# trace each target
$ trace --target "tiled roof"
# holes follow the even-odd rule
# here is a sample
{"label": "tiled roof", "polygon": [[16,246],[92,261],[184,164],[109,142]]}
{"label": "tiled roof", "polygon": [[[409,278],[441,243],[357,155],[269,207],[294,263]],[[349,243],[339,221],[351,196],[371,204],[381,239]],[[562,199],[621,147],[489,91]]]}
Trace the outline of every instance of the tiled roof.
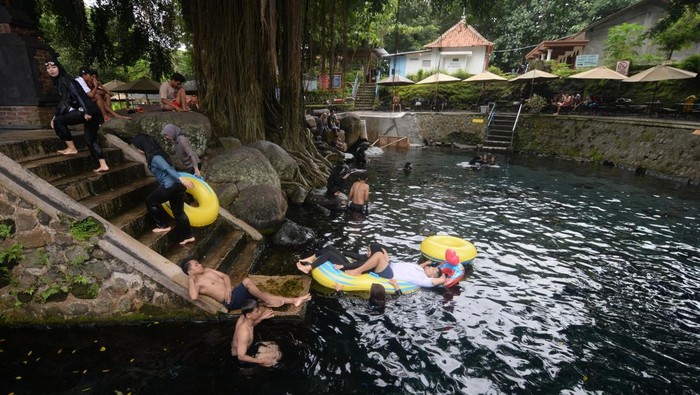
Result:
{"label": "tiled roof", "polygon": [[464,20],[460,20],[460,21],[444,33],[436,40],[424,46],[426,48],[451,48],[458,47],[481,46],[493,46],[493,44],[478,33],[472,26],[467,24]]}

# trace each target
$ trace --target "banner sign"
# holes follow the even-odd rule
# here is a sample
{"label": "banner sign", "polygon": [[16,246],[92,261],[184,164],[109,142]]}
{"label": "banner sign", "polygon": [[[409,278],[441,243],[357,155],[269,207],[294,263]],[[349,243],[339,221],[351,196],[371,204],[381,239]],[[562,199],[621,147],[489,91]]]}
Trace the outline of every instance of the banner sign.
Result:
{"label": "banner sign", "polygon": [[599,56],[598,54],[592,54],[590,55],[578,55],[576,58],[575,64],[575,68],[595,67],[597,65]]}

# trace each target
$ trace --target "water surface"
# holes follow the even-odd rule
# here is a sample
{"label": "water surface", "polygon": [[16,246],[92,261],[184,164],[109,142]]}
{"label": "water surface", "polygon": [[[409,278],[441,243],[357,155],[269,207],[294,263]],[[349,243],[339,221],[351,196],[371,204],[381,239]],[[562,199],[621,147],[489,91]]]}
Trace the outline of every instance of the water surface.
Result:
{"label": "water surface", "polygon": [[[336,297],[316,289],[304,323],[262,323],[256,330],[256,339],[277,341],[286,355],[280,367],[268,370],[239,371],[229,354],[233,322],[165,323],[121,327],[0,330],[0,388],[6,393],[112,393],[116,390],[135,393],[233,392],[240,393],[388,393],[472,394],[553,393],[698,393],[700,386],[700,201],[697,190],[620,170],[567,161],[499,156],[500,169],[464,170],[455,165],[470,158],[462,151],[425,149],[406,152],[388,152],[370,162],[371,211],[368,217],[333,214],[326,216],[305,209],[290,210],[290,218],[319,232],[315,244],[295,250],[267,249],[256,271],[266,274],[294,274],[294,261],[327,243],[355,252],[373,240],[390,247],[393,259],[414,262],[418,256],[422,229],[428,228],[472,240],[479,253],[472,270],[456,288],[424,291],[391,299],[384,312],[370,310],[365,299],[351,296]],[[407,160],[413,163],[414,171],[406,176],[400,169]]]}

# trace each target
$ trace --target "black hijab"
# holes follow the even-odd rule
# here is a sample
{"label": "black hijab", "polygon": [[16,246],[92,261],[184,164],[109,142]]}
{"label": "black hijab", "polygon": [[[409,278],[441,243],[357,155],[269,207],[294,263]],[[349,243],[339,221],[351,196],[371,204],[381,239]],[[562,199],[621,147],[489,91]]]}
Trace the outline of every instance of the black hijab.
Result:
{"label": "black hijab", "polygon": [[148,135],[142,134],[138,134],[132,139],[131,144],[140,150],[144,152],[148,164],[150,167],[153,157],[158,155],[163,157],[172,167],[173,163],[169,156],[153,137]]}

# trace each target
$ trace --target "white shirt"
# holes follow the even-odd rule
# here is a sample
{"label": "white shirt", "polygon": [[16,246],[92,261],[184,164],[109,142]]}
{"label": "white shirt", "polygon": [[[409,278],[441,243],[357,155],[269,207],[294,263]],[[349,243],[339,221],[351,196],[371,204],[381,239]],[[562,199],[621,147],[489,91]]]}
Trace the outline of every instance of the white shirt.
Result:
{"label": "white shirt", "polygon": [[75,80],[80,84],[83,89],[85,93],[89,93],[91,90],[87,84],[87,82],[80,76],[78,77],[76,77]]}
{"label": "white shirt", "polygon": [[400,262],[391,262],[390,266],[393,272],[395,280],[400,280],[407,281],[421,287],[430,288],[435,286],[432,281],[432,278],[426,275],[424,269],[418,265],[410,263]]}

